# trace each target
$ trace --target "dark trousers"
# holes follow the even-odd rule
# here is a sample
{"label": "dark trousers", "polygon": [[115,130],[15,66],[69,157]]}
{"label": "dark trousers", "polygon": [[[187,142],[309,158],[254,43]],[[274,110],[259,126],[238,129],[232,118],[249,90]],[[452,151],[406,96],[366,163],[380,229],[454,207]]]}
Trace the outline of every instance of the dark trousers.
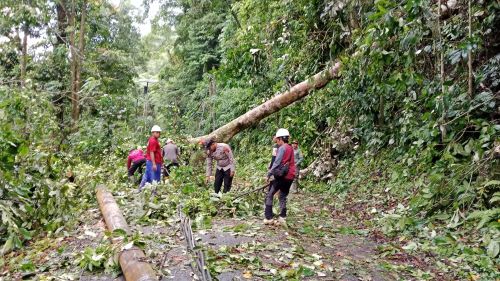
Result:
{"label": "dark trousers", "polygon": [[179,167],[179,164],[177,163],[171,163],[165,166],[164,167],[164,176],[168,177],[170,174],[171,168],[174,167]]}
{"label": "dark trousers", "polygon": [[229,169],[225,171],[222,169],[217,169],[215,174],[214,189],[215,193],[217,193],[221,190],[222,182],[224,182],[224,186],[223,193],[229,192],[231,188],[233,177],[230,176],[231,171]]}
{"label": "dark trousers", "polygon": [[287,214],[287,210],[286,205],[287,201],[287,197],[289,193],[291,184],[292,184],[293,180],[281,179],[276,179],[270,183],[269,191],[266,196],[265,201],[265,219],[272,219],[273,215],[272,210],[273,202],[273,198],[276,193],[280,191],[279,197],[280,211],[280,217],[285,218]]}
{"label": "dark trousers", "polygon": [[138,171],[140,175],[142,172],[142,168],[145,163],[146,163],[146,159],[143,159],[136,162],[133,162],[133,163],[128,171],[128,176],[133,176],[136,171]]}

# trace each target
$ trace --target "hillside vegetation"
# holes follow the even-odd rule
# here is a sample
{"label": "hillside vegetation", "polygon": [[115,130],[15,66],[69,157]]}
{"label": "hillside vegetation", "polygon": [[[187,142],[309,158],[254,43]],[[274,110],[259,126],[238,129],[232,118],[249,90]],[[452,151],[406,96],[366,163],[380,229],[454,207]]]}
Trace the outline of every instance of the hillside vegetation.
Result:
{"label": "hillside vegetation", "polygon": [[[202,179],[203,171],[200,148],[187,139],[204,135],[339,61],[342,65],[339,76],[327,85],[236,135],[229,142],[238,161],[236,184],[242,187],[262,185],[270,156],[271,139],[277,128],[288,128],[292,138],[298,140],[306,161],[300,184],[305,195],[301,207],[307,206],[307,198],[321,199],[333,217],[384,242],[377,255],[397,259],[403,254],[437,259],[437,269],[404,278],[456,280],[498,280],[500,244],[500,3],[496,0],[468,1],[383,0],[373,1],[284,0],[280,1],[231,0],[144,0],[144,8],[160,4],[150,33],[141,37],[137,25],[145,17],[128,0],[115,5],[106,1],[19,1],[9,0],[0,2],[0,240],[3,245],[0,266],[9,274],[39,270],[32,247],[38,240],[72,236],[85,221],[84,212],[95,207],[95,187],[102,183],[133,202],[132,186],[127,185],[125,165],[129,150],[146,142],[151,126],[158,123],[163,129],[162,142],[171,137],[181,146],[183,161],[190,166],[181,168],[169,185],[179,193],[163,190],[138,222],[167,220],[180,204],[201,229],[208,227],[222,204],[239,217],[262,217],[261,198],[255,194],[235,203],[232,197],[214,201]],[[83,252],[76,253],[83,268],[118,270],[103,260],[89,267]],[[307,278],[304,267],[291,277],[281,276],[283,280]],[[142,200],[150,200],[148,192]]]}

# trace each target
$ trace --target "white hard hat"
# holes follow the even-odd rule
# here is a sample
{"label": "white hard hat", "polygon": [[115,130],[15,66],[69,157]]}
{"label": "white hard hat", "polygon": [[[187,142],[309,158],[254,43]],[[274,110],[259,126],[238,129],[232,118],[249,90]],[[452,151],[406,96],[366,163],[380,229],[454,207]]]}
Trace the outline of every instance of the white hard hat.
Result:
{"label": "white hard hat", "polygon": [[289,131],[287,129],[281,128],[277,130],[275,137],[285,137],[290,136]]}
{"label": "white hard hat", "polygon": [[169,138],[169,140],[168,138],[166,142],[169,143],[173,142],[173,140]]}
{"label": "white hard hat", "polygon": [[161,132],[161,129],[158,125],[154,125],[151,130],[151,132]]}

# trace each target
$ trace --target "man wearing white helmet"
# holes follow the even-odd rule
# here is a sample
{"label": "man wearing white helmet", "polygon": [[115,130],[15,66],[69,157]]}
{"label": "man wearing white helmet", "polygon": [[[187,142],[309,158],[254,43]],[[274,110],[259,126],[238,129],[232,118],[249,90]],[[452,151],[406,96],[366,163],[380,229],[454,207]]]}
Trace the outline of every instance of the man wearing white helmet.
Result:
{"label": "man wearing white helmet", "polygon": [[272,175],[274,179],[270,184],[269,192],[267,193],[265,201],[265,215],[264,224],[271,224],[273,216],[272,207],[274,194],[280,191],[279,198],[280,207],[279,222],[282,224],[286,224],[287,207],[286,207],[287,197],[296,172],[293,148],[288,144],[290,135],[287,129],[280,128],[275,135],[277,145],[279,146],[276,157],[268,173],[268,183]]}
{"label": "man wearing white helmet", "polygon": [[147,149],[146,154],[146,171],[143,177],[140,186],[140,190],[147,183],[151,183],[155,181],[159,182],[161,177],[161,169],[163,161],[160,145],[158,139],[160,136],[161,129],[158,125],[154,125],[151,130],[151,136],[148,141]]}

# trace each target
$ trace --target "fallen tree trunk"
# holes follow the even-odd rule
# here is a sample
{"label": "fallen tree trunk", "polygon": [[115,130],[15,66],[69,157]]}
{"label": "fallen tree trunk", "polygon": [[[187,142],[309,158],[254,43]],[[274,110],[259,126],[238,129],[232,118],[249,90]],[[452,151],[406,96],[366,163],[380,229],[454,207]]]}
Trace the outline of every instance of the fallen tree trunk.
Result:
{"label": "fallen tree trunk", "polygon": [[235,135],[241,131],[253,125],[257,124],[260,120],[303,98],[309,94],[313,90],[322,88],[329,82],[336,77],[341,66],[340,62],[336,62],[334,65],[318,73],[306,80],[294,86],[284,93],[274,97],[244,114],[207,135],[190,139],[190,143],[198,143],[203,140],[208,138],[215,137],[218,142],[227,142]]}
{"label": "fallen tree trunk", "polygon": [[[156,281],[158,280],[152,267],[147,263],[143,261],[145,259],[145,255],[142,250],[135,246],[134,246],[129,249],[122,250],[119,254],[119,263],[126,281]],[[99,205],[107,226],[110,231],[113,231],[117,229],[122,229],[128,234],[130,234],[130,229],[125,220],[120,210],[111,193],[106,190],[102,185],[97,188],[97,198]]]}

